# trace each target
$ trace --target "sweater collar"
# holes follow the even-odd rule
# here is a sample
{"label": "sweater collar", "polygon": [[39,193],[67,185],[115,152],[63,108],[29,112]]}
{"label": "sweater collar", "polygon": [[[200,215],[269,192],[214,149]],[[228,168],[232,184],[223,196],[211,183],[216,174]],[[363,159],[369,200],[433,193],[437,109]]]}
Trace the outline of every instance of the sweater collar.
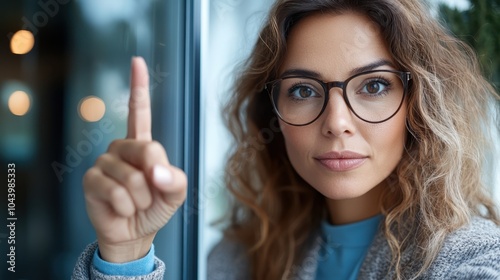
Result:
{"label": "sweater collar", "polygon": [[333,248],[344,247],[346,248],[363,247],[369,246],[372,242],[374,237],[379,229],[380,223],[384,216],[380,214],[375,216],[358,222],[341,225],[333,225],[326,221],[323,221],[321,225],[321,233],[326,243]]}

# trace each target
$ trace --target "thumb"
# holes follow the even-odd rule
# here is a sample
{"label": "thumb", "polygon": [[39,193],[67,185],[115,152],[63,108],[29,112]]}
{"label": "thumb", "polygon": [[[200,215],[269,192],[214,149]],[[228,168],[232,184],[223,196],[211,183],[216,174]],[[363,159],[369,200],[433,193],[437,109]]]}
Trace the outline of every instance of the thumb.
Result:
{"label": "thumb", "polygon": [[168,191],[168,186],[172,183],[173,179],[173,176],[171,171],[166,167],[162,165],[158,164],[153,167],[152,176],[154,185],[159,189],[164,191]]}
{"label": "thumb", "polygon": [[164,198],[167,202],[171,202],[176,203],[184,201],[186,195],[187,181],[185,173],[181,170],[174,166],[166,166],[158,164],[153,167],[152,174],[151,178],[155,188],[156,188],[163,194]]}

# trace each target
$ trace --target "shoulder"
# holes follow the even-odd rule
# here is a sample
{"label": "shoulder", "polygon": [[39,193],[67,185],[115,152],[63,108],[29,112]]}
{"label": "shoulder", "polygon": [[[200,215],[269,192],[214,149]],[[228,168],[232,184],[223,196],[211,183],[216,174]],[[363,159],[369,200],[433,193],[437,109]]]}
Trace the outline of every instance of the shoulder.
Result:
{"label": "shoulder", "polygon": [[463,260],[469,260],[482,257],[482,256],[491,254],[496,255],[496,259],[500,259],[500,227],[490,220],[479,217],[474,217],[468,225],[452,233],[446,238],[441,251],[439,257],[459,262]]}
{"label": "shoulder", "polygon": [[[445,240],[436,258],[430,267],[420,279],[500,279],[500,228],[491,221],[480,217],[474,217],[469,224],[448,235]],[[360,271],[360,275],[359,279],[387,279],[394,277],[394,272],[391,268],[391,252],[385,236],[382,231],[377,235],[368,252]],[[402,258],[408,278],[419,270],[421,263],[419,259],[416,259],[414,252],[416,243],[411,248],[403,252]]]}
{"label": "shoulder", "polygon": [[209,254],[207,266],[207,280],[224,279],[247,279],[249,276],[249,264],[246,252],[247,251],[244,245],[234,240],[227,238],[223,238],[220,242],[215,245]]}
{"label": "shoulder", "polygon": [[480,217],[474,217],[468,225],[450,234],[446,240],[443,247],[457,247],[458,244],[460,248],[455,248],[455,250],[473,250],[468,253],[476,254],[488,249],[500,249],[500,227],[490,220]]}
{"label": "shoulder", "polygon": [[446,239],[441,250],[429,271],[432,274],[439,274],[448,279],[500,279],[500,227],[493,222],[484,218],[474,217],[468,225],[450,234]]}

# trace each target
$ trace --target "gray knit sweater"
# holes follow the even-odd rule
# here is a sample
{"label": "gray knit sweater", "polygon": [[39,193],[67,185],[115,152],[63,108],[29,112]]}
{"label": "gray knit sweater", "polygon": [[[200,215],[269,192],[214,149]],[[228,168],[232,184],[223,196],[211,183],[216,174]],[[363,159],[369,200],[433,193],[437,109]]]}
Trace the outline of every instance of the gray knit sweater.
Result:
{"label": "gray knit sweater", "polygon": [[[433,264],[419,279],[500,279],[500,228],[490,221],[482,218],[474,218],[469,226],[463,228],[449,235]],[[249,268],[244,253],[244,248],[240,245],[227,240],[222,240],[211,252],[208,259],[208,280],[240,280],[249,279]],[[395,273],[390,270],[390,250],[382,231],[378,231],[359,272],[358,279],[392,279]],[[72,279],[128,280],[134,279],[139,280],[162,279],[165,267],[162,261],[156,258],[156,268],[150,275],[138,277],[106,276],[99,272],[91,265],[93,254],[97,245],[93,243],[87,247],[78,260],[73,273]],[[293,267],[291,272],[293,280],[314,280],[320,249],[322,242],[319,236],[313,243],[301,263]],[[404,279],[409,279],[420,267],[420,260],[412,258],[412,249],[403,254],[402,259],[404,270]]]}

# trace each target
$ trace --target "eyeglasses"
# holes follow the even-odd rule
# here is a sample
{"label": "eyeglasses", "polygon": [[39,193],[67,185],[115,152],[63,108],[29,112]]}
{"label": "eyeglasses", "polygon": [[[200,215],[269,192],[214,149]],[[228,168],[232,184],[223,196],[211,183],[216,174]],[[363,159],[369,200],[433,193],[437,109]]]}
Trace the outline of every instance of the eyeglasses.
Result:
{"label": "eyeglasses", "polygon": [[411,76],[411,72],[406,72],[387,70],[375,70],[356,74],[343,82],[338,81],[324,82],[315,78],[302,76],[287,76],[267,83],[266,88],[278,117],[286,123],[296,126],[304,126],[316,121],[324,111],[328,103],[331,88],[337,87],[343,89],[343,99],[350,110],[360,119],[369,123],[380,123],[388,120],[394,116],[402,106]]}

